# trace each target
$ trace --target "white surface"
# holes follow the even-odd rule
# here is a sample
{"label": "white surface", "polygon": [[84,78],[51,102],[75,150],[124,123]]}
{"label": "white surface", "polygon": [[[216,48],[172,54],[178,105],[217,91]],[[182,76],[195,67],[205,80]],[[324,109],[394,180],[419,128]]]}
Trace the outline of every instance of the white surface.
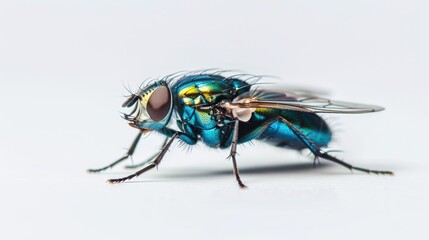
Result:
{"label": "white surface", "polygon": [[[228,2],[164,1],[160,3],[136,1],[69,1],[0,1],[0,104],[2,112],[0,128],[0,215],[0,239],[312,239],[428,239],[426,227],[429,214],[427,139],[427,102],[429,50],[427,1],[276,1],[260,3],[248,1]],[[248,73],[276,75],[279,83],[329,90],[336,99],[384,105],[388,110],[377,114],[329,117],[337,130],[335,145],[346,151],[339,157],[359,166],[396,171],[395,178],[352,173],[339,166],[323,163],[321,167],[313,168],[311,160],[297,154],[259,144],[239,148],[239,163],[243,180],[250,189],[239,190],[231,173],[231,162],[224,160],[228,152],[210,150],[199,145],[190,153],[174,146],[157,172],[150,172],[129,183],[118,185],[105,184],[106,179],[129,174],[120,167],[99,175],[85,174],[85,169],[104,165],[120,156],[136,134],[118,115],[125,91],[121,83],[135,87],[144,79],[182,70],[207,68],[240,69]],[[140,145],[134,161],[142,160],[147,154],[155,152],[162,140],[159,136],[151,135]]]}

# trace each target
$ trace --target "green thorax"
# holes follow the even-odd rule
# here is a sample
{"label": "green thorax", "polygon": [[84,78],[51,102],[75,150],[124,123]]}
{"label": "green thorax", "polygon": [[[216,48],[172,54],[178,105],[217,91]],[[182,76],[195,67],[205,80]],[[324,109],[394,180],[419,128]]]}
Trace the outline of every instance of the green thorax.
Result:
{"label": "green thorax", "polygon": [[217,75],[197,75],[193,76],[186,76],[176,82],[172,88],[176,110],[182,122],[186,124],[190,124],[197,128],[204,129],[214,128],[217,124],[210,110],[206,110],[196,109],[195,106],[204,105],[204,106],[217,104],[222,100],[227,100],[232,101],[234,98],[243,93],[249,91],[250,85],[244,81],[234,78],[228,78]]}

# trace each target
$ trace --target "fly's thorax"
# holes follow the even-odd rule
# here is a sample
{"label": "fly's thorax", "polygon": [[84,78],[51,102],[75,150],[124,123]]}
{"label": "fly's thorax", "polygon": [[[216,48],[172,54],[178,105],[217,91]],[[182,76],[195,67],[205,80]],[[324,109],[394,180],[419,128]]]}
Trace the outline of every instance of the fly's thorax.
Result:
{"label": "fly's thorax", "polygon": [[129,101],[130,102],[134,105],[134,110],[129,114],[125,114],[125,119],[129,120],[131,125],[135,127],[140,129],[153,130],[159,129],[165,127],[168,123],[171,117],[173,106],[172,93],[170,89],[164,81],[159,81],[152,84],[141,90],[136,94],[131,96],[137,100],[132,101],[128,100],[126,103],[128,102],[127,107],[130,107]]}
{"label": "fly's thorax", "polygon": [[210,129],[225,124],[225,120],[232,120],[231,114],[227,113],[227,115],[215,111],[218,104],[223,101],[231,101],[238,95],[250,90],[250,85],[244,81],[237,79],[238,78],[225,77],[218,75],[203,74],[201,75],[196,75],[186,76],[173,84],[172,88],[175,104],[175,110],[177,108],[178,118],[198,129]]}
{"label": "fly's thorax", "polygon": [[228,98],[228,93],[224,90],[229,86],[223,82],[201,82],[203,83],[195,84],[193,83],[182,86],[178,89],[178,98],[187,106],[191,106],[205,104],[213,104],[217,102],[221,99]]}
{"label": "fly's thorax", "polygon": [[233,99],[237,95],[238,95],[250,90],[250,85],[244,81],[233,78],[228,78],[218,75],[209,75],[203,74],[199,75],[187,76],[179,80],[173,87],[175,95],[179,98],[184,105],[188,106],[206,104],[215,104],[224,99]]}

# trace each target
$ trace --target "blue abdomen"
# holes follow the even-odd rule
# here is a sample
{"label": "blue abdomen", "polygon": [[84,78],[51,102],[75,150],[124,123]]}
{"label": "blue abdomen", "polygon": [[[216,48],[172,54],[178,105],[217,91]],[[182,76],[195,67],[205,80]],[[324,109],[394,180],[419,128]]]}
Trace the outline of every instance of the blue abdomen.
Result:
{"label": "blue abdomen", "polygon": [[240,142],[244,142],[256,139],[264,141],[276,146],[289,148],[299,150],[303,149],[307,147],[283,121],[279,120],[275,121],[269,125],[265,124],[265,129],[264,124],[279,115],[291,123],[311,140],[317,147],[326,147],[332,138],[332,133],[326,122],[319,116],[314,113],[297,112],[284,110],[257,109],[249,122],[240,124],[241,129],[240,133],[241,137]]}

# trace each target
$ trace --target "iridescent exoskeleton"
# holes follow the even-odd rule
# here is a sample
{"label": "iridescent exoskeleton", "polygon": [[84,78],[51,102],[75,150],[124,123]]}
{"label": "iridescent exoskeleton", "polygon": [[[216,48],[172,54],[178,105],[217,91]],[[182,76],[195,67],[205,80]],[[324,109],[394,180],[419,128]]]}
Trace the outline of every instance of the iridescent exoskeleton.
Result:
{"label": "iridescent exoskeleton", "polygon": [[345,162],[340,160],[323,150],[331,141],[332,135],[331,129],[317,113],[343,113],[350,114],[382,111],[383,107],[345,102],[335,101],[319,97],[309,91],[275,90],[270,90],[259,87],[255,84],[261,77],[244,74],[225,76],[223,72],[202,72],[171,75],[155,81],[140,89],[128,98],[123,107],[132,109],[131,113],[123,115],[131,126],[137,128],[139,132],[127,153],[120,159],[105,167],[98,169],[91,169],[90,172],[97,172],[107,169],[132,156],[142,134],[152,131],[157,131],[167,137],[159,153],[140,164],[134,164],[132,168],[143,167],[138,171],[126,177],[108,180],[109,183],[119,183],[133,178],[158,165],[175,139],[181,139],[185,144],[193,145],[200,141],[212,148],[230,148],[229,156],[233,163],[233,172],[240,187],[245,187],[240,178],[236,160],[236,151],[237,145],[254,140],[264,141],[278,147],[296,150],[308,149],[314,154],[315,158],[322,158],[339,164],[349,169],[379,174],[393,174],[389,171],[378,171],[355,167]]}

